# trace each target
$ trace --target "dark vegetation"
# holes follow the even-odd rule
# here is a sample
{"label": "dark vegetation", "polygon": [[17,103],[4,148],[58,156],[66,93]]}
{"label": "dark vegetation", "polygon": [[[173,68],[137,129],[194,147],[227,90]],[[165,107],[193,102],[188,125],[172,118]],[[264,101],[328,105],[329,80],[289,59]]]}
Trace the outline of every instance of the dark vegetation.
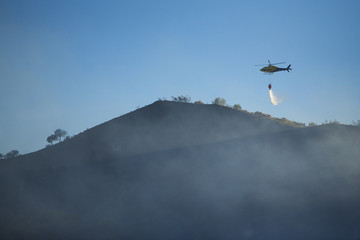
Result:
{"label": "dark vegetation", "polygon": [[19,151],[17,150],[11,150],[11,151],[5,154],[6,155],[0,154],[0,159],[5,159],[14,158],[18,156],[20,156]]}
{"label": "dark vegetation", "polygon": [[172,96],[172,100],[175,102],[177,102],[190,103],[191,101],[191,97],[187,96],[181,96],[183,95],[176,97]]}
{"label": "dark vegetation", "polygon": [[0,170],[0,239],[271,239],[328,239],[360,239],[360,193],[358,189],[360,182],[360,128],[336,123],[309,127],[283,119],[277,119],[259,112],[249,113],[238,106],[233,108],[226,105],[208,104],[189,104],[186,99],[178,98],[171,102],[162,100],[92,128],[65,141],[36,152],[1,161]]}
{"label": "dark vegetation", "polygon": [[[47,137],[47,142],[51,144],[47,145],[47,147],[54,145],[53,144],[53,142],[58,141],[59,143],[63,140],[68,140],[72,137],[68,136],[66,136],[67,132],[66,131],[61,129],[58,129],[53,132],[55,133]],[[0,153],[0,159],[5,159],[14,158],[20,155],[18,150],[12,150],[4,155]]]}
{"label": "dark vegetation", "polygon": [[[53,145],[53,142],[56,141],[61,142],[62,138],[64,138],[66,136],[67,132],[64,130],[60,129],[56,129],[53,134],[48,137],[47,138],[47,142],[51,144],[49,145]],[[69,136],[64,139],[68,140],[69,138]]]}

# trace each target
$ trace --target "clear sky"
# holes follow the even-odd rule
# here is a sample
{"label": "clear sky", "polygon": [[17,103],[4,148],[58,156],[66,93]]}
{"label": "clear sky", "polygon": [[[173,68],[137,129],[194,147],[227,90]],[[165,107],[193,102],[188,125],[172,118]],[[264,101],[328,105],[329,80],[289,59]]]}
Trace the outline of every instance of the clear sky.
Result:
{"label": "clear sky", "polygon": [[[46,139],[57,127],[66,130],[70,136],[154,102],[159,98],[184,95],[210,104],[216,97],[224,97],[229,105],[240,104],[243,109],[253,112],[257,111],[299,122],[314,122],[319,124],[335,119],[345,124],[351,124],[353,120],[360,120],[360,83],[358,75],[360,60],[360,1],[315,1],[281,1],[171,0],[75,1],[0,0],[0,153],[4,154],[15,148],[22,154],[42,149],[47,143]],[[267,60],[292,64],[293,72],[278,72],[271,76],[265,75],[254,64],[267,64]],[[287,99],[277,106],[271,105],[267,86],[271,81],[274,92]]]}

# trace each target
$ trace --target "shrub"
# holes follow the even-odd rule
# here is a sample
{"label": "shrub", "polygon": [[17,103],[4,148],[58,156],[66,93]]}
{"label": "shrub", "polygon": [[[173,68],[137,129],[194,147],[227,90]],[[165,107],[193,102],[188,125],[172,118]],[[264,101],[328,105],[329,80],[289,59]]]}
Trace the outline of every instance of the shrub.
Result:
{"label": "shrub", "polygon": [[57,140],[57,136],[53,134],[47,137],[47,142],[51,143],[49,144],[52,145],[53,145],[53,142]]}
{"label": "shrub", "polygon": [[223,98],[217,97],[217,99],[216,97],[212,103],[220,106],[225,106],[226,104],[226,100]]}
{"label": "shrub", "polygon": [[191,97],[187,96],[186,96],[180,95],[182,96],[174,97],[173,96],[171,97],[174,102],[178,102],[189,103],[191,102]]}
{"label": "shrub", "polygon": [[13,158],[19,156],[19,151],[17,150],[13,150],[9,152],[5,155],[5,158]]}
{"label": "shrub", "polygon": [[240,104],[235,104],[234,106],[233,104],[233,109],[237,110],[241,110],[242,108]]}

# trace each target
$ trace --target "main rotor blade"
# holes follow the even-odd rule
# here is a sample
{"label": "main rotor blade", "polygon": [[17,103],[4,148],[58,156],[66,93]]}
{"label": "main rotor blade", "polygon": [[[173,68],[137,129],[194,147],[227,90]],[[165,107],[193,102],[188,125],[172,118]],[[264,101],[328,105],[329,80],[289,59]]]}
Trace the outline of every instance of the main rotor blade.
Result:
{"label": "main rotor blade", "polygon": [[265,66],[274,65],[283,64],[287,62],[281,62],[272,64],[268,59],[269,64],[263,64],[253,65],[256,66]]}
{"label": "main rotor blade", "polygon": [[287,62],[279,62],[281,63],[276,63],[270,65],[274,65],[283,64]]}

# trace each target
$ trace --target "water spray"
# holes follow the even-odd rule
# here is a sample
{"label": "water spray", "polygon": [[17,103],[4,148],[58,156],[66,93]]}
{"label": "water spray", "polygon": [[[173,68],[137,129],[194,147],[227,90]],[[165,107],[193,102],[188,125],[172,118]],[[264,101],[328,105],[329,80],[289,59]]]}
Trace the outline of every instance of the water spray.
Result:
{"label": "water spray", "polygon": [[270,83],[268,86],[269,90],[269,94],[271,102],[273,105],[277,105],[281,103],[282,101],[283,103],[283,99],[275,95],[272,90],[272,86]]}

